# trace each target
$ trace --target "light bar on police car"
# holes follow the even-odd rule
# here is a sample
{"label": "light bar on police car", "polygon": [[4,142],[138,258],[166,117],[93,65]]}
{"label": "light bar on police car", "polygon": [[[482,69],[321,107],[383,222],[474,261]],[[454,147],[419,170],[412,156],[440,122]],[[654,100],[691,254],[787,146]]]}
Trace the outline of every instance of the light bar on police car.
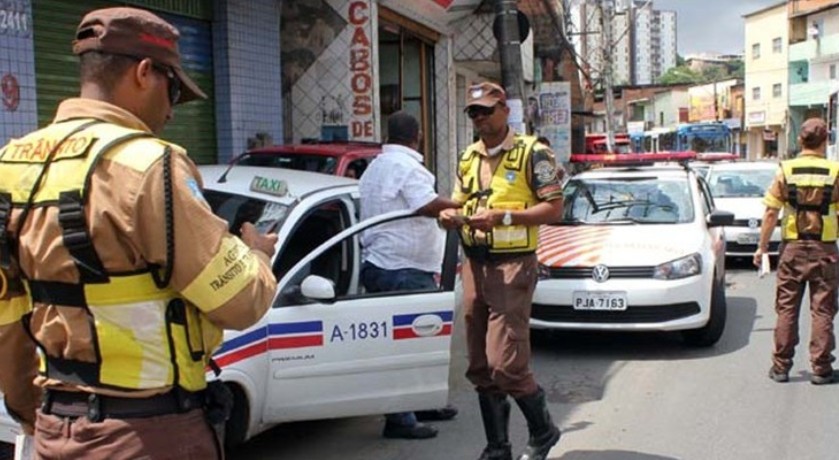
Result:
{"label": "light bar on police car", "polygon": [[685,151],[683,152],[645,153],[611,154],[572,154],[569,160],[573,163],[586,163],[617,164],[647,163],[654,162],[673,162],[694,160],[698,157],[694,151]]}

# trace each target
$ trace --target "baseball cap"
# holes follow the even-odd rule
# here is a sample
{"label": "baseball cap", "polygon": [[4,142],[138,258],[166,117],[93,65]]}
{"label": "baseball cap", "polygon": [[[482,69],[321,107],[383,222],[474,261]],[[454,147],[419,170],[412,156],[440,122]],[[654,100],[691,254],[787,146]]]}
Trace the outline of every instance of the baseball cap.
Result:
{"label": "baseball cap", "polygon": [[181,96],[177,102],[178,104],[201,98],[206,99],[206,95],[189,77],[183,69],[177,44],[180,34],[176,28],[153,13],[141,9],[126,7],[116,7],[94,10],[85,15],[77,28],[76,35],[73,41],[73,53],[79,55],[91,51],[98,51],[103,53],[133,56],[139,58],[149,58],[160,64],[170,67],[181,84]]}
{"label": "baseball cap", "polygon": [[828,135],[827,123],[822,118],[811,118],[804,121],[801,127],[800,136],[803,144],[811,146],[819,145],[827,139]]}
{"label": "baseball cap", "polygon": [[470,86],[467,90],[467,95],[466,108],[476,105],[487,107],[493,107],[499,103],[506,103],[506,91],[500,86],[490,82],[484,82]]}

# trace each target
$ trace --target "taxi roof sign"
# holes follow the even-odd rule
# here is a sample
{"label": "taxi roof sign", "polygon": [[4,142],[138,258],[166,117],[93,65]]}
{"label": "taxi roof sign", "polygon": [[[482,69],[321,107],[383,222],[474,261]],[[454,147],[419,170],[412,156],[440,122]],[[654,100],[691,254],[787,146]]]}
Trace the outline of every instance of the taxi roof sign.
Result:
{"label": "taxi roof sign", "polygon": [[272,179],[260,176],[254,176],[250,185],[250,190],[256,192],[264,193],[280,197],[286,196],[288,193],[288,188],[287,184],[284,180]]}

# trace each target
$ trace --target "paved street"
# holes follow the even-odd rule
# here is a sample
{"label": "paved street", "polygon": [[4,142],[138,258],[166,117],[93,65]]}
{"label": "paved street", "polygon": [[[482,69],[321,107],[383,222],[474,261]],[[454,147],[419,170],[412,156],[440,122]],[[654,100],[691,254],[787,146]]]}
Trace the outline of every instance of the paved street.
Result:
{"label": "paved street", "polygon": [[[772,308],[774,278],[758,279],[755,272],[742,263],[728,269],[728,325],[724,336],[714,349],[694,350],[683,348],[678,337],[667,333],[650,335],[570,333],[536,338],[534,345],[536,374],[548,393],[551,409],[564,434],[550,458],[566,460],[810,460],[825,460],[839,457],[839,446],[828,427],[839,427],[839,386],[816,387],[810,384],[804,339],[789,384],[777,384],[767,379],[774,315]],[[261,435],[229,457],[234,459],[337,460],[428,460],[476,458],[485,441],[475,396],[461,377],[464,359],[461,339],[454,344],[459,354],[455,357],[452,398],[462,413],[455,421],[439,423],[440,433],[437,439],[424,441],[386,440],[380,437],[383,419],[375,417],[287,424]],[[526,442],[526,427],[518,409],[513,410],[511,435],[516,451]],[[803,315],[802,328],[805,339],[809,333],[809,320]]]}

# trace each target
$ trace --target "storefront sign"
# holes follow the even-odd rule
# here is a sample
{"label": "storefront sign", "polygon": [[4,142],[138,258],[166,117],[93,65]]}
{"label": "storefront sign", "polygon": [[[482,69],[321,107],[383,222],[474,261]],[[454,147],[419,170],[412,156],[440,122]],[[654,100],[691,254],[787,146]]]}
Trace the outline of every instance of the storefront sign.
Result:
{"label": "storefront sign", "polygon": [[373,117],[373,87],[371,34],[369,28],[371,22],[370,13],[370,6],[367,0],[358,0],[349,2],[349,22],[354,31],[350,44],[350,61],[352,101],[352,115],[350,123],[350,137],[355,140],[375,140]]}
{"label": "storefront sign", "polygon": [[764,124],[766,119],[765,115],[765,111],[757,111],[748,113],[748,123],[751,125],[757,125]]}
{"label": "storefront sign", "polygon": [[539,135],[544,136],[548,139],[555,154],[557,162],[569,162],[571,152],[571,99],[570,82],[543,82],[540,86],[539,102],[540,120],[538,131]]}

